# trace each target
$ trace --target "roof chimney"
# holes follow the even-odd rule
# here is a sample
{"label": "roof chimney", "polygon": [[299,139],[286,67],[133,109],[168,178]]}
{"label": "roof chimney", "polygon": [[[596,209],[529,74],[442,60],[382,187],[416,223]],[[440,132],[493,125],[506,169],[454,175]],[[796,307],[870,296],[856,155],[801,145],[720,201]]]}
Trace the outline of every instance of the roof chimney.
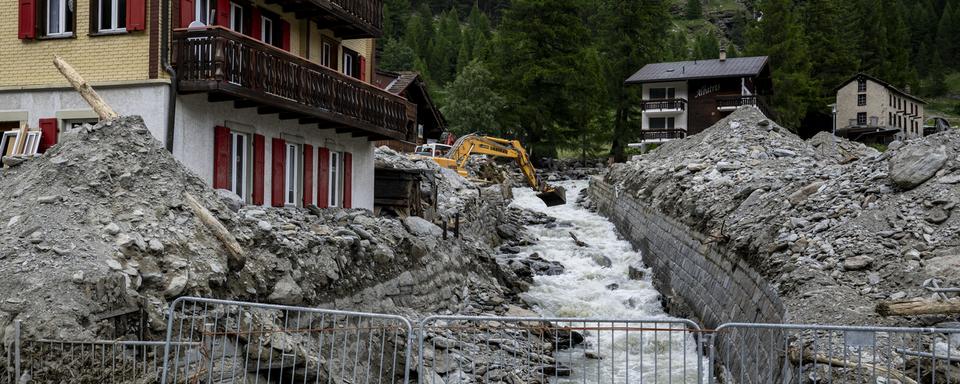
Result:
{"label": "roof chimney", "polygon": [[726,60],[727,56],[725,45],[720,47],[719,56],[719,60],[720,62],[724,62]]}

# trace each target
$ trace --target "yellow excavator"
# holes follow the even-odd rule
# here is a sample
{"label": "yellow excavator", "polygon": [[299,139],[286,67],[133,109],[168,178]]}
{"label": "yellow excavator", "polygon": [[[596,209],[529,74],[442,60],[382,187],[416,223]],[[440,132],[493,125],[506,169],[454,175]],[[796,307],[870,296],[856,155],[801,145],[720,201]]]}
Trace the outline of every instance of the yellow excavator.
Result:
{"label": "yellow excavator", "polygon": [[536,174],[536,171],[520,142],[516,140],[510,140],[473,134],[469,134],[459,138],[444,157],[431,157],[442,167],[454,170],[463,176],[467,176],[466,164],[472,154],[481,154],[515,159],[531,188],[538,192],[537,196],[548,206],[562,205],[566,203],[565,191],[563,187],[555,186],[550,186],[540,180]]}

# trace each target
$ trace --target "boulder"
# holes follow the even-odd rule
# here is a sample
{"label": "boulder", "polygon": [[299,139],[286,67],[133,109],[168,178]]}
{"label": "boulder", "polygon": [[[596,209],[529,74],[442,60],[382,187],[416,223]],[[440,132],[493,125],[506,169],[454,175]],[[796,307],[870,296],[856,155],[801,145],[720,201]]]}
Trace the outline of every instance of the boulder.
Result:
{"label": "boulder", "polygon": [[420,217],[414,216],[409,216],[402,221],[411,234],[418,236],[426,236],[439,237],[443,235],[443,230],[438,226]]}
{"label": "boulder", "polygon": [[271,294],[268,296],[267,300],[278,304],[295,305],[300,304],[303,298],[301,289],[294,280],[290,274],[286,274],[276,283]]}
{"label": "boulder", "polygon": [[227,207],[229,209],[234,212],[238,212],[246,204],[242,198],[231,191],[226,189],[216,189],[215,191],[217,195],[220,199]]}
{"label": "boulder", "polygon": [[843,265],[843,269],[847,271],[857,271],[865,269],[873,263],[874,259],[868,256],[853,256],[855,257],[850,257],[844,260]]}
{"label": "boulder", "polygon": [[914,145],[905,147],[891,158],[889,169],[889,176],[892,182],[899,187],[905,189],[911,189],[921,184],[935,175],[943,166],[947,160],[947,155],[945,147],[941,145],[934,148],[920,145]]}

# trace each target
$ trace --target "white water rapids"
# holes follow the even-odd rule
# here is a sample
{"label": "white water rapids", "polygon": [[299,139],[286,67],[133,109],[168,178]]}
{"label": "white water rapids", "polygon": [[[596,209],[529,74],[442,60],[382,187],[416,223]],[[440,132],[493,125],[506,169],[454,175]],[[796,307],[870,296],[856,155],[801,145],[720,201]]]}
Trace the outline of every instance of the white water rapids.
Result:
{"label": "white water rapids", "polygon": [[[696,344],[691,333],[682,332],[683,324],[659,323],[677,320],[664,312],[650,278],[651,272],[644,267],[645,277],[640,280],[629,280],[628,265],[642,266],[641,255],[626,241],[618,238],[615,226],[604,217],[578,206],[575,202],[581,190],[587,187],[587,180],[559,182],[566,189],[568,204],[548,207],[528,188],[515,188],[512,205],[544,213],[557,219],[556,225],[534,225],[527,228],[538,240],[535,245],[524,247],[518,257],[525,257],[535,252],[546,260],[559,262],[565,266],[565,273],[553,276],[536,276],[530,290],[522,296],[541,316],[550,317],[618,320],[614,323],[582,322],[563,324],[574,327],[595,328],[584,330],[585,343],[580,347],[557,352],[557,360],[572,369],[572,376],[560,378],[562,382],[604,383],[625,382],[660,383],[696,383],[699,372],[705,372],[705,366],[698,369]],[[602,255],[610,259],[610,267],[601,266],[597,261]],[[579,247],[570,236],[571,232],[588,245]],[[608,289],[609,284],[618,284],[618,289]]]}

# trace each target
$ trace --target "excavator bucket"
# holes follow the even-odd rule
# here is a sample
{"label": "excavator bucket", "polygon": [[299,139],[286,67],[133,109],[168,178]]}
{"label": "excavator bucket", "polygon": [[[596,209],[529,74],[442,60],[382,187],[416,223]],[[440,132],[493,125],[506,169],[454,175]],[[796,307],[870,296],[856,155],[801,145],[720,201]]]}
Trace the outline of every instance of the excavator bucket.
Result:
{"label": "excavator bucket", "polygon": [[549,187],[545,190],[537,195],[548,207],[566,204],[566,198],[565,189],[562,187],[556,186],[558,187]]}

